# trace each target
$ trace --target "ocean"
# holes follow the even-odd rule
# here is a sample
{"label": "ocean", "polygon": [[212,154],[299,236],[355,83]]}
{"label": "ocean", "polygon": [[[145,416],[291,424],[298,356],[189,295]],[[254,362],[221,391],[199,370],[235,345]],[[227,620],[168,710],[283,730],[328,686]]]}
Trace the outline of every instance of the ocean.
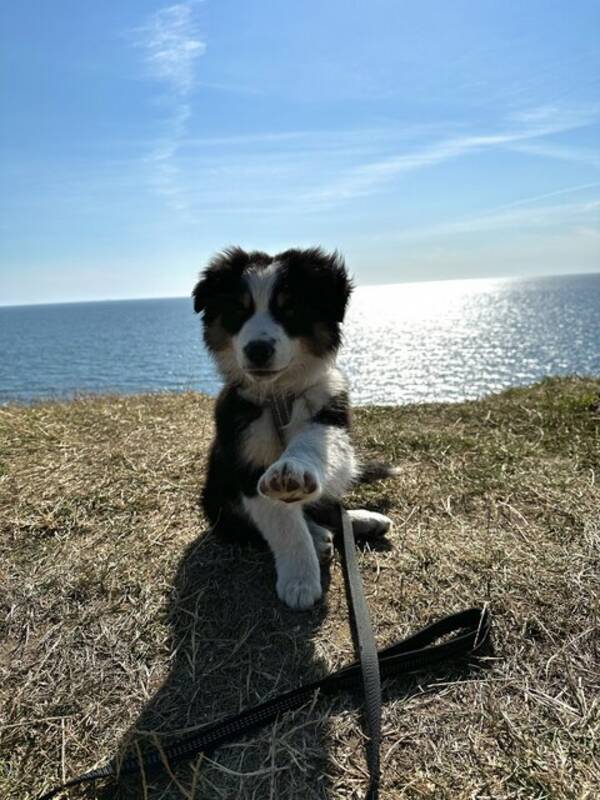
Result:
{"label": "ocean", "polygon": [[[539,278],[464,280],[359,287],[354,293],[345,325],[345,342],[338,361],[350,379],[352,400],[356,404],[395,404],[473,399],[513,386],[527,385],[549,375],[600,375],[600,273]],[[9,307],[0,307],[0,403],[26,402],[91,393],[130,393],[195,390],[215,395],[222,384],[202,344],[199,319],[193,312],[190,297]]]}

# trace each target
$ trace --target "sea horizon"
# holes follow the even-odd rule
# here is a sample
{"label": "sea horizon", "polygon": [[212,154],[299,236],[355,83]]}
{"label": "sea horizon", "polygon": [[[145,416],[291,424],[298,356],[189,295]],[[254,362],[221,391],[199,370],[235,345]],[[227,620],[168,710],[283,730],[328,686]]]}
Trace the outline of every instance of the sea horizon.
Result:
{"label": "sea horizon", "polygon": [[[353,294],[344,326],[344,335],[338,363],[349,379],[352,403],[394,405],[418,402],[458,402],[477,398],[513,386],[526,386],[546,376],[600,376],[600,272],[561,275],[462,279],[359,285]],[[65,399],[83,394],[135,394],[147,392],[196,390],[216,396],[223,383],[202,343],[200,317],[193,312],[191,297],[156,298],[146,297],[0,306],[0,405],[48,399]]]}
{"label": "sea horizon", "polygon": [[[354,283],[354,291],[362,289],[376,287],[407,286],[419,284],[472,283],[482,283],[499,281],[508,282],[514,281],[521,282],[558,278],[574,278],[592,275],[600,275],[600,270],[591,271],[556,273],[544,273],[520,276],[514,275],[505,275],[478,277],[425,278],[421,280],[403,280],[380,283]],[[0,303],[0,309],[76,305],[94,303],[120,303],[141,301],[190,299],[192,295],[190,290],[190,294],[157,295],[122,297],[114,297],[59,300],[47,302],[43,301],[30,303]]]}

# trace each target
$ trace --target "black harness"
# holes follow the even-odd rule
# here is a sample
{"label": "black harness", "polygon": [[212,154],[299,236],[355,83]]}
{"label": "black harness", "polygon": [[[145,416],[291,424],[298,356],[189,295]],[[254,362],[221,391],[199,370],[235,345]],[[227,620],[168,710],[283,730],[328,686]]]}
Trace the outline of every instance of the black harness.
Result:
{"label": "black harness", "polygon": [[[67,782],[40,796],[37,800],[49,800],[70,787],[104,778],[113,778],[164,769],[164,764],[174,765],[201,753],[209,754],[222,745],[254,731],[274,721],[283,713],[297,709],[314,699],[316,694],[326,697],[362,688],[364,695],[364,719],[367,736],[366,749],[369,783],[365,800],[378,800],[380,776],[381,712],[382,703],[381,679],[396,677],[458,659],[471,659],[489,652],[491,641],[491,617],[488,608],[471,608],[443,618],[424,628],[412,636],[378,651],[376,645],[356,559],[354,535],[350,518],[342,505],[338,503],[339,521],[343,544],[342,563],[354,642],[359,659],[319,680],[299,687],[223,720],[209,725],[161,750],[149,750],[142,758],[132,754],[118,761],[114,760]],[[293,408],[294,396],[286,396],[268,401],[277,434],[285,447],[284,429],[289,424]]]}
{"label": "black harness", "polygon": [[291,394],[286,395],[272,395],[266,401],[266,407],[270,410],[273,423],[278,437],[284,449],[286,444],[285,437],[285,430],[290,423],[294,404],[296,397]]}

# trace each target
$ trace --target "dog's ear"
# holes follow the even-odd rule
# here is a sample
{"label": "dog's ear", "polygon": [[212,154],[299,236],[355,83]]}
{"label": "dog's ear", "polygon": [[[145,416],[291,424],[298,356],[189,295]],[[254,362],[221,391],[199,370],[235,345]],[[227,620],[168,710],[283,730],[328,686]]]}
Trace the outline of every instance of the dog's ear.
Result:
{"label": "dog's ear", "polygon": [[330,254],[325,254],[326,265],[321,274],[320,278],[323,284],[324,300],[332,310],[335,320],[340,323],[343,321],[348,302],[353,289],[352,282],[347,273],[343,257],[337,250]]}
{"label": "dog's ear", "polygon": [[197,283],[192,292],[194,312],[199,313],[205,309],[207,304],[210,291],[210,281],[208,277],[204,277]]}
{"label": "dog's ear", "polygon": [[195,313],[199,313],[205,309],[212,298],[224,290],[228,284],[237,278],[250,263],[251,255],[239,247],[230,247],[216,254],[210,261],[192,292]]}
{"label": "dog's ear", "polygon": [[288,250],[274,258],[280,260],[288,266],[290,283],[296,284],[295,291],[304,291],[310,286],[311,305],[319,311],[322,317],[340,324],[343,320],[348,301],[352,291],[352,283],[347,273],[343,256],[337,251],[330,253],[318,248]]}

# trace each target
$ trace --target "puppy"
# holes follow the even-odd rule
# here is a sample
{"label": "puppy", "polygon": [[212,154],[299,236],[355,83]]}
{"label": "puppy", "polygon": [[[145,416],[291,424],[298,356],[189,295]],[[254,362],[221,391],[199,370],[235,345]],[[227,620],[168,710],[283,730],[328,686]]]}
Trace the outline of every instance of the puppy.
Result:
{"label": "puppy", "polygon": [[[204,341],[226,383],[218,398],[215,411],[216,434],[211,450],[203,500],[204,511],[216,532],[249,539],[259,533],[269,545],[275,560],[278,597],[292,609],[309,609],[322,595],[319,561],[332,557],[332,533],[317,522],[362,474],[350,441],[348,392],[345,379],[334,364],[341,341],[341,326],[352,289],[341,255],[318,249],[291,249],[274,256],[232,248],[218,254],[211,260],[193,291],[194,311],[203,313]],[[387,516],[365,511],[352,511],[354,534],[369,535],[385,533],[391,523]]]}

